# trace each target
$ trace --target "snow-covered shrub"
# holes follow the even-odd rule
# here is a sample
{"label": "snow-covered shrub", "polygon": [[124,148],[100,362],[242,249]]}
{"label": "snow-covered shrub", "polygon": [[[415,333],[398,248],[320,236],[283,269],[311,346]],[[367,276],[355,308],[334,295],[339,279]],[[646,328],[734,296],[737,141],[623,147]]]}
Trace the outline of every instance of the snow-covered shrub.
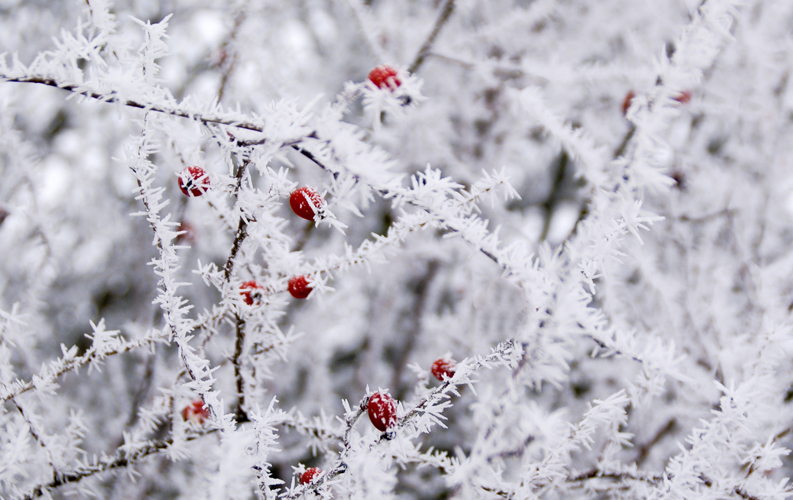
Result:
{"label": "snow-covered shrub", "polygon": [[[793,106],[793,3],[781,0],[500,0],[169,0],[108,3],[104,0],[9,0],[0,17],[0,341],[0,497],[11,499],[95,495],[104,498],[637,498],[787,498],[793,419],[793,172],[790,167]],[[390,394],[394,408],[368,410],[373,393]]]}

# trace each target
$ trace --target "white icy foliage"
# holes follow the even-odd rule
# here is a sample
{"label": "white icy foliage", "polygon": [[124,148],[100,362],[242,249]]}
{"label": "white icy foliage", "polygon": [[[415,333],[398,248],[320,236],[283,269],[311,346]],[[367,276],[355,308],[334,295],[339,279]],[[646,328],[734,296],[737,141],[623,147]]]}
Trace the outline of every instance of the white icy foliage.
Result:
{"label": "white icy foliage", "polygon": [[[9,2],[0,21],[0,407],[0,498],[58,498],[68,495],[126,498],[298,499],[501,498],[790,499],[793,312],[793,178],[790,172],[793,52],[793,4],[780,0],[493,2],[480,0],[307,2],[190,0],[130,3],[90,0],[74,2]],[[395,398],[395,424],[381,432],[369,420],[370,386]],[[302,185],[314,188],[324,199],[309,222],[291,212],[289,196]],[[176,181],[187,166],[206,171],[206,193],[184,195]],[[370,69],[388,62],[398,69],[399,87],[380,89],[365,77]],[[310,284],[309,300],[302,301],[288,283],[300,275]],[[320,470],[307,485],[300,478],[311,466]]]}

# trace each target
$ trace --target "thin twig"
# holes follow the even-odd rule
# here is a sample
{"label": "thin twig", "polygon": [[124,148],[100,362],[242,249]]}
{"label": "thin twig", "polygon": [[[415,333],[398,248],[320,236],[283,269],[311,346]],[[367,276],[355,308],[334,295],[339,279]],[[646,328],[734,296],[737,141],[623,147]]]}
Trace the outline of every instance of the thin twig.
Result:
{"label": "thin twig", "polygon": [[84,366],[94,361],[101,360],[108,356],[123,353],[135,348],[147,346],[155,342],[164,340],[159,336],[154,337],[146,337],[131,342],[127,342],[119,348],[106,351],[100,352],[93,346],[81,356],[74,357],[53,373],[48,373],[44,370],[37,376],[33,380],[26,382],[17,381],[12,383],[0,397],[0,402],[5,402],[35,388],[43,383],[52,382],[66,373]]}
{"label": "thin twig", "polygon": [[408,73],[415,73],[424,62],[436,39],[444,25],[446,24],[454,10],[454,0],[446,0],[436,21],[428,37],[422,45],[412,63],[408,69]]}
{"label": "thin twig", "polygon": [[426,270],[413,287],[413,302],[409,327],[399,342],[400,350],[393,361],[395,368],[392,377],[391,386],[396,399],[402,399],[407,391],[407,386],[401,383],[402,375],[408,363],[408,357],[416,344],[416,340],[421,330],[423,315],[426,305],[426,300],[429,286],[441,265],[437,259],[432,259],[427,264]]}
{"label": "thin twig", "polygon": [[[219,49],[228,53],[227,47],[236,40],[240,28],[243,22],[247,17],[245,12],[245,8],[241,8],[235,19],[231,32],[228,37],[224,40]],[[218,102],[221,102],[223,97],[228,80],[235,67],[237,59],[236,49],[231,56],[231,59],[226,68],[222,73],[221,81],[218,92]]]}
{"label": "thin twig", "polygon": [[224,276],[227,282],[229,281],[231,276],[234,265],[234,261],[239,251],[241,246],[247,235],[247,221],[245,217],[240,217],[237,231],[230,254],[224,267]]}
{"label": "thin twig", "polygon": [[[104,458],[92,465],[88,465],[78,470],[68,472],[57,475],[52,481],[35,486],[26,494],[16,500],[32,500],[42,495],[45,490],[51,490],[71,483],[75,483],[99,473],[129,466],[146,457],[166,449],[173,443],[173,437],[163,440],[151,442],[145,446],[136,450],[132,453],[127,453],[120,447],[116,451],[113,456]],[[210,430],[202,433],[186,436],[184,441],[191,441],[214,431]]]}
{"label": "thin twig", "polygon": [[[191,113],[174,108],[169,108],[149,103],[132,100],[126,100],[121,103],[126,106],[170,115],[198,121],[204,124],[217,124],[233,126],[239,128],[259,132],[264,130],[261,126],[250,122],[240,121],[213,115],[198,113]],[[66,90],[81,95],[108,103],[120,102],[115,92],[104,94],[81,89],[76,85],[60,83],[53,79],[36,76],[17,78],[10,78],[0,73],[0,81],[19,83],[36,83]]]}
{"label": "thin twig", "polygon": [[653,438],[648,442],[640,446],[635,462],[637,466],[641,466],[649,455],[649,451],[662,439],[676,428],[677,424],[676,419],[672,417],[663,428],[659,430]]}
{"label": "thin twig", "polygon": [[240,423],[249,421],[246,411],[244,410],[245,400],[245,390],[241,364],[241,359],[244,347],[245,335],[245,320],[239,314],[235,314],[236,326],[236,336],[234,353],[232,359],[232,363],[234,367],[235,380],[238,400],[236,412],[237,418],[237,422]]}
{"label": "thin twig", "polygon": [[547,198],[541,205],[545,211],[545,216],[542,231],[539,240],[541,242],[547,238],[553,212],[561,198],[561,190],[563,186],[569,159],[567,152],[563,149],[556,162],[557,164],[554,180],[551,190]]}

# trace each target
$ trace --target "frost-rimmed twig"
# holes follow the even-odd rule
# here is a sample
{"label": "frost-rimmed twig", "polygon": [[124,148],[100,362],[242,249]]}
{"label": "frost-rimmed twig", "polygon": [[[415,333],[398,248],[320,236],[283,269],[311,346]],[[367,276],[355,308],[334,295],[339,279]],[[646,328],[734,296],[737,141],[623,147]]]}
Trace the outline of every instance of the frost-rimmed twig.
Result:
{"label": "frost-rimmed twig", "polygon": [[[510,256],[516,248],[499,248],[497,234],[490,233],[487,229],[487,221],[483,221],[471,213],[476,209],[472,208],[462,215],[442,211],[453,203],[453,199],[465,200],[465,194],[455,191],[461,186],[441,177],[440,171],[428,168],[426,172],[419,172],[414,176],[412,189],[398,187],[392,184],[385,184],[372,181],[354,173],[349,174],[356,183],[364,183],[387,199],[393,199],[397,207],[405,203],[414,206],[431,214],[440,227],[458,235],[500,266],[512,273],[518,273],[522,266]],[[337,176],[340,166],[332,168],[317,155],[303,147],[295,147],[295,149],[323,169]],[[507,197],[517,197],[517,192],[510,186],[503,172],[493,172],[493,178],[502,178],[507,188]],[[490,174],[485,173],[485,177],[490,181]]]}
{"label": "frost-rimmed twig", "polygon": [[[52,481],[34,486],[21,496],[15,498],[12,500],[32,500],[41,496],[47,491],[69,484],[79,482],[86,478],[108,471],[128,467],[147,457],[167,450],[174,442],[173,437],[162,440],[145,442],[135,447],[124,445],[118,448],[112,456],[105,455],[93,461],[80,464],[74,470],[58,473]],[[186,435],[182,441],[191,441],[216,431],[208,430],[204,432]]]}
{"label": "frost-rimmed twig", "polygon": [[[625,406],[631,401],[622,389],[603,401],[595,400],[580,422],[570,427],[567,434],[559,444],[548,450],[541,462],[529,465],[517,485],[503,481],[499,484],[485,484],[473,485],[480,488],[484,487],[489,491],[498,492],[508,498],[536,498],[535,490],[546,485],[567,481],[569,476],[565,468],[567,455],[582,447],[590,447],[593,442],[595,431],[603,424],[611,427],[610,437],[621,443],[627,442],[629,435],[619,431],[619,422],[626,422]],[[465,484],[467,480],[466,476],[472,472],[468,464],[456,460],[451,470],[449,480],[451,484]]]}
{"label": "frost-rimmed twig", "polygon": [[[453,217],[437,215],[440,211],[419,200],[428,196],[427,192],[423,192],[420,187],[429,182],[427,178],[439,179],[437,170],[425,173],[419,173],[412,189],[413,193],[401,192],[395,195],[398,204],[407,202],[424,210],[412,213],[403,213],[389,228],[385,236],[373,234],[373,239],[364,241],[357,249],[347,246],[345,255],[332,255],[317,258],[313,263],[302,270],[304,274],[315,275],[337,271],[344,271],[354,265],[363,263],[368,266],[370,262],[385,262],[384,252],[387,248],[399,245],[411,233],[429,226],[443,228],[445,224],[451,231],[456,232],[452,227],[462,227],[461,223],[448,223]],[[485,174],[483,179],[472,187],[468,192],[460,191],[444,205],[442,213],[453,214],[457,217],[462,218],[473,213],[476,209],[476,203],[499,187],[506,187],[508,197],[512,195],[512,189],[503,173]]]}
{"label": "frost-rimmed twig", "polygon": [[233,426],[231,416],[224,415],[216,393],[211,391],[214,380],[208,360],[197,355],[194,348],[188,344],[191,330],[189,322],[182,316],[191,308],[185,299],[177,295],[176,291],[185,284],[175,280],[179,261],[173,241],[176,236],[175,229],[178,223],[170,221],[170,215],[161,220],[159,213],[169,202],[161,201],[164,188],[153,188],[153,183],[156,166],[147,159],[156,151],[148,139],[149,129],[147,125],[149,118],[148,112],[144,118],[141,135],[136,149],[128,150],[125,162],[135,175],[139,188],[139,194],[136,198],[143,203],[144,211],[138,214],[146,217],[154,233],[154,244],[160,256],[150,262],[154,267],[154,273],[161,278],[158,284],[160,293],[153,301],[163,309],[169,341],[174,341],[179,349],[179,355],[192,382],[187,385],[202,397],[219,426],[227,429]]}
{"label": "frost-rimmed twig", "polygon": [[323,413],[309,419],[296,410],[288,412],[280,412],[276,420],[278,425],[289,427],[304,435],[311,436],[322,442],[329,443],[336,443],[344,439],[344,433],[337,430],[331,427],[332,419]]}
{"label": "frost-rimmed twig", "polygon": [[6,72],[4,65],[0,63],[0,81],[14,83],[35,83],[57,88],[106,103],[118,103],[130,107],[174,116],[196,121],[206,125],[213,124],[227,125],[260,133],[263,129],[263,120],[248,121],[251,117],[229,112],[224,112],[219,105],[213,105],[208,111],[196,111],[190,108],[190,102],[180,104],[174,103],[169,106],[159,103],[149,102],[139,99],[122,99],[115,91],[103,92],[92,90],[88,87],[83,85],[77,85],[59,81],[55,79],[40,75],[14,76]]}
{"label": "frost-rimmed twig", "polygon": [[67,348],[62,346],[63,356],[43,366],[38,375],[34,375],[30,381],[15,381],[5,386],[0,394],[0,400],[4,402],[16,397],[26,392],[34,389],[43,393],[54,394],[55,382],[59,377],[72,370],[77,370],[85,365],[90,367],[95,363],[99,363],[109,356],[126,352],[136,348],[149,346],[156,342],[165,342],[167,335],[158,330],[151,330],[147,336],[131,341],[126,341],[118,336],[119,331],[109,331],[105,330],[104,320],[100,320],[99,324],[91,324],[93,331],[92,335],[87,336],[93,340],[91,347],[82,355],[78,356],[78,346]]}

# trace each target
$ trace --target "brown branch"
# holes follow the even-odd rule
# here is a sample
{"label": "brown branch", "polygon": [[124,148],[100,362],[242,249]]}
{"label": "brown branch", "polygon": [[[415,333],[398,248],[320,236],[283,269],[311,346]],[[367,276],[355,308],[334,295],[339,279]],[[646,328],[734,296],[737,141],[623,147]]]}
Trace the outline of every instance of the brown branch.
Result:
{"label": "brown branch", "polygon": [[230,279],[234,265],[234,262],[243,242],[247,236],[247,221],[244,216],[240,218],[235,238],[228,259],[224,266],[224,276],[227,283]]}
{"label": "brown branch", "polygon": [[542,229],[539,240],[540,242],[544,241],[547,237],[550,226],[552,215],[561,198],[561,192],[564,182],[566,176],[567,166],[569,162],[569,157],[566,151],[562,150],[556,162],[557,164],[553,184],[550,192],[547,198],[541,205],[545,212],[545,216]]}
{"label": "brown branch", "polygon": [[[242,8],[235,18],[232,30],[227,39],[226,38],[218,49],[227,53],[227,47],[236,40],[240,28],[243,22],[248,17],[244,14],[246,9]],[[231,55],[231,60],[226,68],[222,73],[221,81],[218,92],[218,102],[221,102],[225,91],[225,89],[231,74],[235,68],[236,62],[238,57],[236,51]]]}
{"label": "brown branch", "polygon": [[446,0],[436,21],[433,28],[428,37],[422,45],[412,63],[408,68],[408,72],[412,74],[416,72],[424,62],[426,58],[442,28],[447,22],[454,10],[454,0]]}
{"label": "brown branch", "polygon": [[636,466],[641,466],[648,456],[651,449],[662,439],[673,431],[674,431],[677,426],[676,419],[672,417],[665,426],[657,432],[655,436],[648,442],[640,446],[637,457],[635,460]]}
{"label": "brown branch", "polygon": [[[241,364],[241,357],[244,349],[245,331],[245,321],[239,314],[235,314],[236,326],[236,333],[235,348],[232,360],[234,369],[238,401],[236,413],[239,422],[243,422],[248,421],[248,417],[244,409],[245,400],[244,391],[244,382]],[[236,236],[234,241],[227,261],[224,267],[226,284],[230,282],[235,259],[247,235],[247,220],[244,215],[241,215]],[[249,161],[246,161],[236,169],[236,182],[233,194],[237,196],[241,187]]]}
{"label": "brown branch", "polygon": [[394,391],[394,397],[398,400],[403,399],[408,390],[407,386],[401,383],[402,375],[407,364],[408,358],[414,347],[422,326],[422,322],[429,286],[441,265],[437,259],[431,259],[427,264],[426,270],[413,287],[413,306],[410,315],[411,319],[409,327],[403,337],[399,340],[400,350],[395,357],[392,364],[396,367],[392,375],[391,386]]}
{"label": "brown branch", "polygon": [[[628,131],[627,131],[620,144],[615,151],[613,157],[616,159],[623,155],[627,149],[636,131],[636,127],[632,122]],[[591,202],[591,198],[583,201],[578,217],[568,238],[576,234],[578,226],[589,214],[589,205]]]}
{"label": "brown branch", "polygon": [[236,412],[237,422],[240,423],[250,421],[244,408],[245,402],[244,381],[241,364],[241,357],[244,349],[245,331],[245,320],[239,315],[235,313],[236,325],[236,333],[235,348],[232,360],[234,371],[238,400]]}

